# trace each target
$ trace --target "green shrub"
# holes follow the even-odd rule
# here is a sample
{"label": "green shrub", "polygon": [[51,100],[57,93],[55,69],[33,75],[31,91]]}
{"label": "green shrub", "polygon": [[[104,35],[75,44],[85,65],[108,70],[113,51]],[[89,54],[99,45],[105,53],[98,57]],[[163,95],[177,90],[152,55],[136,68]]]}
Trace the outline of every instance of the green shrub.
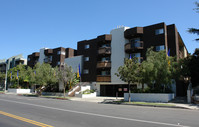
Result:
{"label": "green shrub", "polygon": [[90,94],[95,92],[95,90],[91,90],[87,89],[83,91],[82,94]]}

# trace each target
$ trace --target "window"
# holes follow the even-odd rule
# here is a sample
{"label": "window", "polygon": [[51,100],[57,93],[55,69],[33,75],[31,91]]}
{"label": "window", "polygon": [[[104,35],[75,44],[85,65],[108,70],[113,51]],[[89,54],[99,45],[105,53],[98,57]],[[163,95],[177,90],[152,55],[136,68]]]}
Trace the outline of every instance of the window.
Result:
{"label": "window", "polygon": [[61,51],[61,54],[64,55],[65,55],[65,51]]}
{"label": "window", "polygon": [[49,56],[49,60],[52,61],[52,56]]}
{"label": "window", "polygon": [[110,61],[110,57],[102,57],[101,60],[102,62],[109,61]]}
{"label": "window", "polygon": [[101,75],[105,76],[106,75],[110,75],[110,71],[101,71]]}
{"label": "window", "polygon": [[59,54],[64,55],[65,55],[65,51],[59,51],[58,50],[57,55],[61,55]]}
{"label": "window", "polygon": [[89,70],[88,69],[84,69],[83,72],[84,74],[88,74],[89,72]]}
{"label": "window", "polygon": [[85,44],[85,49],[91,48],[90,47],[90,45],[88,43],[86,46]]}
{"label": "window", "polygon": [[141,53],[133,53],[132,52],[131,57],[141,57]]}
{"label": "window", "polygon": [[140,42],[140,38],[134,38],[130,40],[131,43]]}
{"label": "window", "polygon": [[163,45],[159,45],[161,46],[156,46],[156,51],[160,51],[165,49],[165,46]]}
{"label": "window", "polygon": [[57,65],[60,65],[60,61],[59,62],[58,60]]}
{"label": "window", "polygon": [[164,33],[164,29],[162,28],[160,29],[156,29],[155,31],[155,35],[163,34]]}
{"label": "window", "polygon": [[108,47],[110,47],[110,44],[103,44],[101,47],[103,48]]}
{"label": "window", "polygon": [[84,60],[85,61],[89,61],[89,57],[85,57]]}
{"label": "window", "polygon": [[30,61],[30,58],[28,58],[28,61]]}

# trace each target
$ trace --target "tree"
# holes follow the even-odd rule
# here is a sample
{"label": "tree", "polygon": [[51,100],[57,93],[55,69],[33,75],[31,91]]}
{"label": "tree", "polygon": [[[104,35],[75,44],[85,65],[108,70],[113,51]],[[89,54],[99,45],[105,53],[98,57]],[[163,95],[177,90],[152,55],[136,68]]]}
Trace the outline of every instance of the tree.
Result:
{"label": "tree", "polygon": [[178,78],[174,76],[177,75],[176,66],[176,62],[174,62],[174,58],[172,57],[168,57],[165,50],[157,52],[153,51],[153,48],[149,48],[146,54],[146,60],[142,63],[140,69],[140,80],[139,82],[143,84],[146,83],[151,90],[155,92],[165,92],[165,90],[169,89],[173,78]]}
{"label": "tree", "polygon": [[[22,88],[20,87],[24,88],[28,88],[27,84],[24,82],[24,79],[26,70],[26,66],[21,64],[19,65],[18,65],[15,67],[10,69],[8,72],[7,78],[10,83],[11,86],[9,87],[18,88]],[[11,84],[12,83],[14,84]]]}
{"label": "tree", "polygon": [[41,94],[47,85],[52,85],[56,84],[57,80],[58,81],[56,76],[55,73],[56,73],[54,68],[52,68],[50,64],[45,64],[44,62],[41,66],[39,63],[37,63],[34,68],[35,81],[33,77],[32,80],[32,81],[36,83],[38,86],[39,84],[38,93],[40,96]]}
{"label": "tree", "polygon": [[74,86],[80,82],[80,77],[77,77],[77,73],[75,73],[74,79],[73,77],[71,84],[70,82],[70,86],[69,89],[73,88],[71,87]]}
{"label": "tree", "polygon": [[194,53],[186,58],[185,58],[180,61],[181,71],[182,76],[186,77],[187,78],[191,78],[192,86],[194,87],[199,86],[199,82],[198,78],[199,72],[199,49],[196,49]]}
{"label": "tree", "polygon": [[130,96],[130,84],[138,82],[139,74],[138,76],[139,66],[139,62],[137,58],[135,57],[131,58],[133,59],[125,59],[124,65],[119,67],[118,69],[118,73],[114,74],[117,76],[123,81],[128,83],[129,89],[129,102],[131,101]]}
{"label": "tree", "polygon": [[154,81],[153,77],[154,73],[153,68],[154,70],[154,64],[150,62],[144,61],[143,61],[140,67],[139,72],[139,78],[138,82],[142,84],[142,92],[144,92],[144,85],[145,83],[149,85],[150,87],[152,83],[153,85],[153,79]]}
{"label": "tree", "polygon": [[0,85],[4,84],[5,78],[5,73],[4,73],[0,71]]}
{"label": "tree", "polygon": [[[199,29],[195,28],[189,28],[188,31],[190,33],[199,35]],[[197,7],[193,10],[196,10],[197,13],[199,13],[199,3],[197,2],[195,2],[196,6]],[[197,41],[199,41],[199,38],[196,38],[198,39],[194,39]]]}
{"label": "tree", "polygon": [[66,86],[71,83],[75,76],[75,72],[74,74],[71,66],[67,66],[67,64],[63,65],[65,66],[60,66],[60,68],[58,68],[57,73],[57,77],[59,81],[59,83],[62,83],[63,87],[64,95],[64,99],[66,97],[65,93],[66,95]]}

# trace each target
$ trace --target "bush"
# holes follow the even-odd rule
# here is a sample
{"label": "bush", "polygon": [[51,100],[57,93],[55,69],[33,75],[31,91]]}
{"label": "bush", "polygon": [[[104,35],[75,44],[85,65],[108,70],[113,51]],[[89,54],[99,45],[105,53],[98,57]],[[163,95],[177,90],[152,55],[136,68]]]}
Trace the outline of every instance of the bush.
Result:
{"label": "bush", "polygon": [[84,94],[90,94],[95,92],[95,90],[91,90],[87,89],[81,93]]}

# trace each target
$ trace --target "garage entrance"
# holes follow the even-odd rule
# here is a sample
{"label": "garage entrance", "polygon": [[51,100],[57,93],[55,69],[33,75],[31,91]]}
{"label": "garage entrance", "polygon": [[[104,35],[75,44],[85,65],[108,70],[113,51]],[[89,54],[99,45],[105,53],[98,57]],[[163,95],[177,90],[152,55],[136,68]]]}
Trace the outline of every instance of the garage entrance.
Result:
{"label": "garage entrance", "polygon": [[[128,93],[128,85],[127,84],[113,85],[107,84],[109,85],[102,84],[104,85],[100,85],[100,96],[103,96],[116,97],[116,94],[118,94],[118,97],[123,97],[124,95],[124,93]],[[134,88],[132,87],[136,87],[133,85],[129,86],[131,87],[132,90]]]}

